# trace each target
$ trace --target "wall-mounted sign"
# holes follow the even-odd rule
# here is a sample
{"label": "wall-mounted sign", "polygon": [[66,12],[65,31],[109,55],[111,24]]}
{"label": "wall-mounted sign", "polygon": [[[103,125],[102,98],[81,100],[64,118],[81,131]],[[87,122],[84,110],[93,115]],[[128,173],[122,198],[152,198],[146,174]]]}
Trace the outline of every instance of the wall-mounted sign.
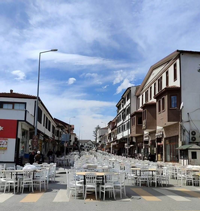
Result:
{"label": "wall-mounted sign", "polygon": [[9,139],[4,138],[2,139],[0,139],[0,150],[7,150],[8,140]]}
{"label": "wall-mounted sign", "polygon": [[3,131],[3,127],[1,125],[0,127],[0,131]]}

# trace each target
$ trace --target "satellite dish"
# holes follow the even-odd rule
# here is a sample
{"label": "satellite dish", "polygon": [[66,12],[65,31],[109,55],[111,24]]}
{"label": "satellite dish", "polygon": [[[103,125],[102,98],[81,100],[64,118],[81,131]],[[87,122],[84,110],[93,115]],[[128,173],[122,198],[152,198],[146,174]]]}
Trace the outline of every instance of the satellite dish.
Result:
{"label": "satellite dish", "polygon": [[184,106],[183,103],[183,101],[180,106],[180,110],[182,110]]}

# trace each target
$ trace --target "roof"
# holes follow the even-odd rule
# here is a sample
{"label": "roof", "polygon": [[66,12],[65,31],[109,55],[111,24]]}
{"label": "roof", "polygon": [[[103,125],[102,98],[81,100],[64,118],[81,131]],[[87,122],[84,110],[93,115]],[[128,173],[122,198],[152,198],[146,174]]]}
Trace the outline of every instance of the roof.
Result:
{"label": "roof", "polygon": [[126,92],[130,89],[132,88],[130,87],[128,87],[124,92],[121,98],[117,104],[116,103],[116,107],[119,105],[123,98]]}
{"label": "roof", "polygon": [[165,92],[165,91],[174,90],[178,90],[181,88],[177,86],[169,86],[167,87],[166,87],[159,92],[154,96],[154,100],[155,99],[159,96],[161,96],[159,95]]}
{"label": "roof", "polygon": [[150,102],[145,103],[140,107],[143,108],[147,106],[156,105],[156,102],[152,101]]}
{"label": "roof", "polygon": [[177,50],[175,51],[162,59],[150,67],[150,68],[144,79],[137,92],[136,91],[136,96],[139,96],[140,94],[140,93],[145,85],[150,76],[154,70],[155,69],[164,64],[166,64],[163,68],[165,69],[163,70],[170,68],[168,67],[172,65],[175,60],[180,54],[181,53],[199,54],[200,54],[200,52],[196,51]]}
{"label": "roof", "polygon": [[93,144],[95,143],[90,140],[79,140],[80,145],[81,144],[84,144],[90,142],[94,143]]}
{"label": "roof", "polygon": [[185,150],[187,149],[190,150],[194,149],[198,150],[196,149],[200,150],[200,146],[199,146],[195,144],[192,144],[188,145],[183,145],[175,149],[181,150]]}
{"label": "roof", "polygon": [[[36,101],[37,97],[36,96],[30,95],[20,93],[16,93],[12,91],[14,90],[10,90],[10,93],[6,93],[4,92],[0,93],[0,97],[11,98],[16,98],[31,99],[35,99]],[[54,119],[44,104],[40,98],[39,96],[39,101],[40,101],[42,105],[45,109],[52,119],[54,122]]]}
{"label": "roof", "polygon": [[139,109],[135,111],[130,115],[133,116],[138,113],[142,113],[143,111],[143,109]]}

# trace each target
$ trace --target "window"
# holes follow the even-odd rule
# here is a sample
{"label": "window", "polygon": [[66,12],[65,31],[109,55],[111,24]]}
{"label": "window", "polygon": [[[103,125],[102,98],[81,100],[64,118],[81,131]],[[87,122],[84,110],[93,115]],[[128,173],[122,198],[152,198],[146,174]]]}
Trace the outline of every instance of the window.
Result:
{"label": "window", "polygon": [[48,126],[48,130],[51,131],[51,121],[49,119],[49,121],[48,124],[49,122]]}
{"label": "window", "polygon": [[6,109],[12,109],[13,108],[13,104],[3,104],[3,108]]}
{"label": "window", "polygon": [[130,91],[127,95],[127,102],[130,98]]}
{"label": "window", "polygon": [[152,98],[152,85],[150,88],[150,101]]}
{"label": "window", "polygon": [[146,114],[146,110],[144,110],[143,113],[143,120],[146,120],[147,115]]}
{"label": "window", "polygon": [[43,116],[43,126],[45,126],[45,122],[46,118],[45,113]]}
{"label": "window", "polygon": [[132,126],[135,125],[135,117],[136,116],[132,117]]}
{"label": "window", "polygon": [[38,106],[38,122],[41,123],[42,123],[42,111]]}
{"label": "window", "polygon": [[158,111],[160,114],[161,110],[161,100],[159,100],[158,103]]}
{"label": "window", "polygon": [[145,93],[145,102],[148,102],[148,89]]}
{"label": "window", "polygon": [[191,152],[191,155],[192,159],[197,159],[197,152]]}
{"label": "window", "polygon": [[174,66],[174,81],[178,80],[177,79],[177,63],[175,63]]}
{"label": "window", "polygon": [[167,70],[166,75],[166,86],[169,86],[169,74]]}
{"label": "window", "polygon": [[128,120],[127,125],[127,130],[130,129],[130,122]]}
{"label": "window", "polygon": [[46,127],[45,127],[47,130],[48,126],[48,121],[49,121],[47,117],[46,118]]}
{"label": "window", "polygon": [[143,104],[143,93],[142,95],[142,106]]}
{"label": "window", "polygon": [[165,109],[165,97],[163,97],[162,100],[162,111],[166,110]]}
{"label": "window", "polygon": [[142,117],[138,117],[137,122],[138,125],[142,125]]}
{"label": "window", "polygon": [[127,115],[130,114],[130,105],[127,109]]}
{"label": "window", "polygon": [[25,104],[21,103],[15,103],[14,105],[14,109],[23,110],[25,110]]}
{"label": "window", "polygon": [[154,97],[156,94],[156,83],[154,83]]}
{"label": "window", "polygon": [[158,80],[158,92],[162,90],[162,78],[161,76]]}
{"label": "window", "polygon": [[55,134],[55,128],[53,124],[52,127],[52,134]]}
{"label": "window", "polygon": [[170,108],[177,108],[177,96],[175,95],[173,96],[171,96],[170,99],[171,100],[170,103]]}

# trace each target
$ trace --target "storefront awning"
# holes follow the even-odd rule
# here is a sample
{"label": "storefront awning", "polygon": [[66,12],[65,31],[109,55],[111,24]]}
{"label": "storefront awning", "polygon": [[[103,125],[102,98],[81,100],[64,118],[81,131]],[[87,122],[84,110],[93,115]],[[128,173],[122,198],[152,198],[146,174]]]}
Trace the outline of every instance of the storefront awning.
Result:
{"label": "storefront awning", "polygon": [[195,149],[196,150],[200,150],[200,146],[199,146],[195,144],[190,144],[192,145],[183,145],[175,149],[182,150],[190,150]]}

